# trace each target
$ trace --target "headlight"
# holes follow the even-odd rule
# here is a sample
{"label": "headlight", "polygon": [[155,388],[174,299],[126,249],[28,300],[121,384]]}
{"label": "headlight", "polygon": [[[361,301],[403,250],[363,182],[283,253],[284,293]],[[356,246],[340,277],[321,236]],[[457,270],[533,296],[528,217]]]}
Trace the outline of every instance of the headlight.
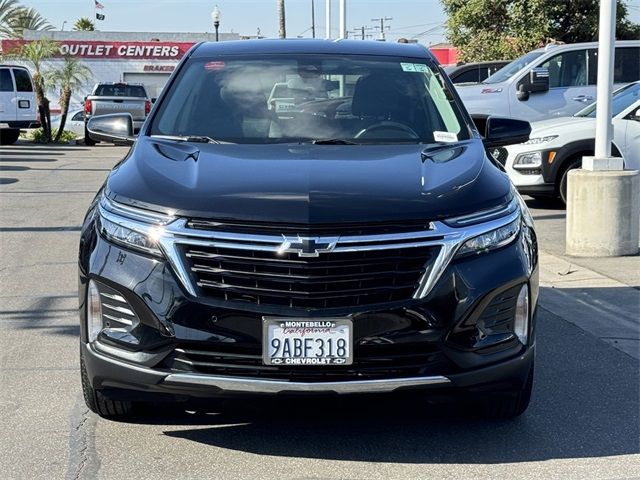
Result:
{"label": "headlight", "polygon": [[103,195],[99,205],[99,216],[98,227],[101,234],[110,241],[122,245],[154,255],[162,256],[158,240],[162,234],[166,225],[174,220],[173,216],[133,208],[113,202]]}
{"label": "headlight", "polygon": [[533,152],[522,153],[517,156],[514,161],[513,166],[514,169],[531,169],[540,168],[542,164],[542,152],[538,151]]}
{"label": "headlight", "polygon": [[549,142],[559,137],[557,136],[559,135],[549,135],[551,136],[537,137],[531,138],[526,142],[523,143],[526,145],[535,145]]}
{"label": "headlight", "polygon": [[520,230],[521,224],[521,218],[519,215],[518,218],[503,226],[472,238],[466,241],[459,249],[456,255],[457,257],[488,252],[488,251],[502,247],[513,241],[517,236]]}

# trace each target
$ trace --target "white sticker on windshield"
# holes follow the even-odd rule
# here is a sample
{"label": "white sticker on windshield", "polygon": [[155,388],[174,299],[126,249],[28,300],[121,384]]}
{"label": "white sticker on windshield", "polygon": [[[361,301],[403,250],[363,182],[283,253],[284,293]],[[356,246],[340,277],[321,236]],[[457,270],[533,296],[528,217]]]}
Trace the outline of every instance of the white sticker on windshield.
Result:
{"label": "white sticker on windshield", "polygon": [[401,63],[401,68],[402,66],[403,71],[408,72],[415,72],[415,65],[411,63]]}
{"label": "white sticker on windshield", "polygon": [[428,68],[426,64],[414,64],[415,71],[418,72],[427,72],[428,70]]}
{"label": "white sticker on windshield", "polygon": [[437,142],[442,142],[447,143],[456,142],[458,141],[457,134],[451,132],[437,131],[433,131],[434,139]]}

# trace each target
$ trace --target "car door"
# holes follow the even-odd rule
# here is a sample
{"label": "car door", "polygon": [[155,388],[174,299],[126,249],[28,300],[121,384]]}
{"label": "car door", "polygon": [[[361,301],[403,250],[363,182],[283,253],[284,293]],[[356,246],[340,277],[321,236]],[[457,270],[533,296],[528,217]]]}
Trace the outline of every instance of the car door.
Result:
{"label": "car door", "polygon": [[17,105],[15,99],[15,93],[13,79],[9,68],[4,68],[0,68],[0,122],[16,121],[16,111]]}
{"label": "car door", "polygon": [[519,100],[516,96],[517,87],[526,77],[522,78],[517,82],[511,84],[516,87],[510,95],[510,101],[512,117],[525,119],[530,121],[556,117],[570,116],[583,108],[595,98],[595,85],[589,85],[588,57],[586,49],[566,50],[547,57],[534,66],[549,70],[549,90],[545,92],[533,93],[525,100]]}
{"label": "car door", "polygon": [[23,68],[12,68],[16,89],[16,116],[18,121],[27,122],[34,122],[37,117],[37,113],[35,94],[31,78],[27,70]]}
{"label": "car door", "polygon": [[[640,102],[636,102],[629,113],[619,120],[614,120],[614,141],[617,128],[624,129],[624,143],[622,148],[625,161],[625,169],[631,169],[636,170],[640,169]],[[618,127],[617,124],[620,124],[622,128]]]}
{"label": "car door", "polygon": [[67,123],[67,126],[65,126],[65,130],[69,130],[79,136],[84,136],[85,131],[84,128],[84,114],[83,110],[79,110],[74,113],[71,117]]}

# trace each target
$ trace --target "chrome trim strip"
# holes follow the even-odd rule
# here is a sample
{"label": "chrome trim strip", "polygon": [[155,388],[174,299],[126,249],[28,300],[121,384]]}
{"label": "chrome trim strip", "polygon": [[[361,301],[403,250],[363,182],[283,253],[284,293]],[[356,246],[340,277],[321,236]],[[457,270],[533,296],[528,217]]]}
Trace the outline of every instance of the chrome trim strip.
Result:
{"label": "chrome trim strip", "polygon": [[127,308],[118,306],[111,305],[103,302],[101,302],[102,306],[114,311],[128,315],[133,316],[135,316],[134,312],[131,310]]}
{"label": "chrome trim strip", "polygon": [[118,302],[127,304],[127,302],[124,297],[120,295],[107,293],[103,292],[100,292],[100,295],[104,297]]}
{"label": "chrome trim strip", "polygon": [[391,392],[400,388],[409,387],[416,387],[452,383],[447,377],[439,376],[416,377],[336,382],[294,382],[278,380],[265,380],[261,379],[189,374],[170,374],[164,380],[164,384],[187,386],[197,385],[217,388],[228,391],[252,393],[312,392],[310,393],[332,392],[340,394],[386,392]]}
{"label": "chrome trim strip", "polygon": [[108,314],[102,313],[103,317],[107,318],[110,320],[126,325],[131,326],[133,325],[133,321],[129,319],[127,319],[120,317],[116,317]]}

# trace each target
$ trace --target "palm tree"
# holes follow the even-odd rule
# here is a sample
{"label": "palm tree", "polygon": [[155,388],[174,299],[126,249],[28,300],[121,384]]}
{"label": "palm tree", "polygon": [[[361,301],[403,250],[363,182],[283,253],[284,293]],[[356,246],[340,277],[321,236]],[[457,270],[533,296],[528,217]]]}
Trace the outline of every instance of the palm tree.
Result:
{"label": "palm tree", "polygon": [[64,129],[69,108],[70,100],[73,90],[88,82],[92,75],[91,70],[83,64],[77,59],[69,56],[65,56],[63,64],[61,68],[52,72],[48,77],[48,81],[52,84],[60,88],[60,94],[61,118],[59,127],[54,141],[58,143]]}
{"label": "palm tree", "polygon": [[18,0],[0,0],[0,37],[5,38],[11,37],[12,31],[10,24],[15,16],[19,8]]}
{"label": "palm tree", "polygon": [[87,17],[80,17],[75,23],[73,27],[73,30],[80,31],[94,31],[95,29],[95,24]]}
{"label": "palm tree", "polygon": [[33,8],[18,7],[11,13],[6,26],[6,35],[10,38],[22,38],[24,30],[40,30],[49,31],[54,30],[54,27]]}
{"label": "palm tree", "polygon": [[277,0],[277,4],[279,21],[279,38],[286,38],[286,33],[285,10],[285,0]]}
{"label": "palm tree", "polygon": [[43,62],[55,55],[59,52],[59,43],[48,39],[29,42],[22,46],[15,56],[31,66],[33,74],[33,81],[40,115],[40,119],[43,127],[46,142],[51,141],[49,101],[45,95],[46,87],[45,78],[42,71]]}

